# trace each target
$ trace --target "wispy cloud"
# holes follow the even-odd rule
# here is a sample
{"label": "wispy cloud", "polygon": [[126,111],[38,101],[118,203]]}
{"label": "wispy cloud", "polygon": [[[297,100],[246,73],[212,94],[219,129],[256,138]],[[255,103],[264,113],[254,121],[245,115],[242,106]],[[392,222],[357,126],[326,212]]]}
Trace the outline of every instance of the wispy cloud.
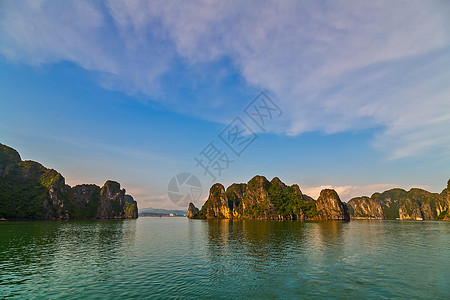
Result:
{"label": "wispy cloud", "polygon": [[168,69],[169,64],[174,52],[167,45],[169,41],[162,36],[158,35],[158,27],[149,27],[144,30],[135,27],[124,21],[118,22],[113,11],[101,4],[83,0],[58,2],[42,0],[43,1],[2,1],[0,12],[0,31],[2,36],[0,46],[0,52],[8,58],[15,61],[20,61],[34,65],[66,61],[72,62],[87,70],[96,72],[100,84],[112,89],[116,89],[131,93],[156,94],[159,90],[159,79]]}
{"label": "wispy cloud", "polygon": [[[97,73],[100,84],[107,88],[146,95],[153,100],[166,101],[174,110],[189,100],[194,107],[202,105],[205,119],[226,121],[231,117],[222,108],[217,115],[218,100],[208,101],[210,95],[204,95],[204,99],[171,99],[165,96],[161,84],[163,76],[177,71],[173,61],[180,61],[192,70],[227,58],[244,78],[249,86],[268,90],[278,98],[285,111],[286,123],[271,130],[279,133],[295,135],[316,130],[331,133],[369,128],[380,128],[372,144],[393,158],[397,158],[426,153],[431,150],[447,156],[450,151],[450,87],[450,33],[449,4],[445,1],[372,1],[368,2],[340,1],[320,2],[304,1],[247,1],[231,2],[209,1],[173,1],[169,2],[129,1],[109,1],[103,4],[80,0],[56,3],[47,1],[2,1],[0,12],[0,53],[12,60],[35,64],[71,61],[86,69]],[[215,77],[218,70],[201,67],[208,77]],[[219,89],[215,94],[227,92]]]}

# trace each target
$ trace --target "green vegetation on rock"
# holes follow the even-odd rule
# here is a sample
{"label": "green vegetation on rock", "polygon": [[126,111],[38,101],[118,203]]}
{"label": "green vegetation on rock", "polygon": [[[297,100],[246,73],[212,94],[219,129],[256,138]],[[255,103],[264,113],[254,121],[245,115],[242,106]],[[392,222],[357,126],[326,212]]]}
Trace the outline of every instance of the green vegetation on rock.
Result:
{"label": "green vegetation on rock", "polygon": [[317,215],[317,211],[315,210],[315,206],[309,201],[305,201],[302,195],[297,194],[292,186],[284,186],[277,184],[273,184],[268,188],[268,193],[272,202],[274,205],[274,211],[283,217],[286,218],[292,215],[300,215],[305,214],[311,218]]}
{"label": "green vegetation on rock", "polygon": [[269,182],[264,176],[255,176],[247,183],[233,184],[224,191],[224,187],[220,184],[216,184],[211,187],[209,198],[199,211],[191,202],[188,212],[188,217],[196,219],[224,218],[229,219],[313,220],[347,220],[351,218],[378,219],[437,220],[450,220],[450,179],[441,194],[433,193],[417,188],[407,191],[397,188],[380,193],[375,193],[370,197],[357,197],[352,199],[347,203],[342,203],[336,191],[329,189],[322,190],[317,201],[306,195],[302,194],[298,185],[286,186],[277,176]]}
{"label": "green vegetation on rock", "polygon": [[[276,177],[270,182],[263,176],[255,176],[246,184],[233,184],[227,188],[224,194],[224,187],[220,184],[216,184],[211,187],[210,194],[208,199],[200,211],[192,204],[189,205],[188,214],[190,218],[200,219],[219,218],[254,219],[287,220],[315,220],[320,219],[323,214],[316,206],[316,201],[310,197],[302,194],[298,185],[286,186],[280,179]],[[335,218],[335,214],[331,214],[325,219],[347,219],[344,205],[340,201],[336,193],[336,198],[342,210],[341,212],[342,216]],[[322,209],[327,209],[327,204],[329,199],[325,199],[320,203],[323,205]]]}
{"label": "green vegetation on rock", "polygon": [[120,190],[120,183],[108,180],[102,188],[96,185],[79,185],[72,187],[66,185],[64,177],[55,170],[46,168],[39,163],[32,161],[21,161],[20,156],[16,150],[0,143],[0,218],[13,219],[40,220],[86,219],[103,218],[137,218],[137,204],[130,195],[125,195],[125,190]]}
{"label": "green vegetation on rock", "polygon": [[413,188],[408,191],[398,188],[394,188],[381,193],[375,193],[370,197],[361,197],[355,198],[349,201],[349,207],[352,207],[350,214],[352,218],[361,218],[394,219],[417,220],[449,220],[447,212],[450,205],[450,201],[446,201],[446,197],[448,190],[446,187],[441,194],[435,193],[431,193],[425,190],[417,188]]}

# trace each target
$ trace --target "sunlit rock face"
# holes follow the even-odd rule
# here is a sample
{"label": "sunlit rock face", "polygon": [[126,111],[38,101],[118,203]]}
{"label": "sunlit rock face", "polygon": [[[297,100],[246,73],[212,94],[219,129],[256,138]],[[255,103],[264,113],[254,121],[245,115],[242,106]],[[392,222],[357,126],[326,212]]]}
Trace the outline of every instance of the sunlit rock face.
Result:
{"label": "sunlit rock face", "polygon": [[194,218],[194,217],[199,211],[199,209],[192,203],[190,203],[188,209],[188,218]]}
{"label": "sunlit rock face", "polygon": [[357,197],[352,199],[347,203],[349,211],[350,218],[361,219],[385,219],[382,207],[380,202],[365,196],[361,197]]}
{"label": "sunlit rock face", "polygon": [[228,200],[226,195],[224,186],[220,183],[216,183],[211,187],[208,200],[202,209],[204,208],[205,215],[207,219],[216,218],[223,218],[227,219],[232,217],[231,211],[229,207]]}
{"label": "sunlit rock face", "polygon": [[317,219],[324,220],[349,220],[349,215],[346,206],[342,202],[339,197],[336,191],[331,189],[322,190],[318,199],[316,203],[316,207],[318,214]]}
{"label": "sunlit rock face", "polygon": [[413,220],[448,220],[448,212],[450,205],[447,192],[448,188],[444,189],[441,194],[435,193],[431,193],[422,189],[417,188],[413,188],[408,191],[396,188],[380,193],[375,193],[370,197],[360,197],[354,198],[348,202],[350,217],[356,219],[364,218],[369,219],[390,219]]}
{"label": "sunlit rock face", "polygon": [[[277,177],[273,178],[270,182],[263,176],[256,175],[248,183],[232,184],[225,190],[222,184],[216,184],[211,187],[209,197],[200,211],[196,212],[193,206],[189,207],[191,214],[187,217],[192,218],[221,218],[279,220],[326,220],[330,219],[335,220],[348,220],[348,214],[345,206],[340,200],[335,191],[329,198],[325,192],[318,203],[310,197],[302,193],[298,185],[287,186]],[[327,212],[328,209],[333,211]]]}
{"label": "sunlit rock face", "polygon": [[409,192],[398,188],[379,193],[375,193],[370,197],[365,196],[352,198],[348,203],[343,203],[335,190],[329,189],[322,190],[318,199],[316,200],[302,193],[299,186],[295,184],[291,186],[286,185],[277,176],[270,181],[263,176],[257,175],[247,183],[232,184],[226,190],[222,184],[216,183],[211,187],[208,199],[200,210],[190,205],[188,217],[196,219],[253,219],[276,220],[338,220],[361,219],[392,219],[415,220],[450,220],[450,180],[441,194],[428,192],[422,189],[412,188]]}

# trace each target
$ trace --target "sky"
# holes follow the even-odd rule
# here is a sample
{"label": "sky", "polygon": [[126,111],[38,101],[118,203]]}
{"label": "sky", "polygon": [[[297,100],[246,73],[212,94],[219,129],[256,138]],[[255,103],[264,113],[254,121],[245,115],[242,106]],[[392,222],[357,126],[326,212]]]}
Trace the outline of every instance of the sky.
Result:
{"label": "sky", "polygon": [[[227,186],[234,182],[246,182],[257,174],[266,176],[270,180],[276,176],[287,184],[298,184],[303,192],[316,198],[322,188],[335,188],[343,201],[396,187],[406,188],[421,187],[434,192],[441,192],[450,176],[450,3],[446,1],[170,1],[93,1],[1,0],[0,5],[0,142],[18,150],[23,159],[35,160],[62,173],[68,184],[94,183],[100,185],[109,179],[118,181],[137,201],[140,208],[152,207],[174,209],[187,208],[187,199],[169,198],[170,180],[183,172],[200,180],[201,192],[193,201],[199,207],[206,200],[211,183],[220,182]],[[179,195],[190,192],[189,185],[181,185]]]}

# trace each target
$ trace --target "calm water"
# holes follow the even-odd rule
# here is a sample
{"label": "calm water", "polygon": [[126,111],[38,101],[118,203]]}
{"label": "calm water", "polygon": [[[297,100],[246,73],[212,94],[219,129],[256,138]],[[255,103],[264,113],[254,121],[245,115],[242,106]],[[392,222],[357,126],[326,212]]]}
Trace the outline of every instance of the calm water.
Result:
{"label": "calm water", "polygon": [[111,221],[34,222],[0,222],[0,298],[64,298],[68,299],[109,298],[122,299],[131,297],[166,298],[264,298],[310,297],[357,298],[448,298],[450,294],[450,222],[378,221],[324,222],[232,221],[206,221],[181,218],[141,218],[137,220]]}

